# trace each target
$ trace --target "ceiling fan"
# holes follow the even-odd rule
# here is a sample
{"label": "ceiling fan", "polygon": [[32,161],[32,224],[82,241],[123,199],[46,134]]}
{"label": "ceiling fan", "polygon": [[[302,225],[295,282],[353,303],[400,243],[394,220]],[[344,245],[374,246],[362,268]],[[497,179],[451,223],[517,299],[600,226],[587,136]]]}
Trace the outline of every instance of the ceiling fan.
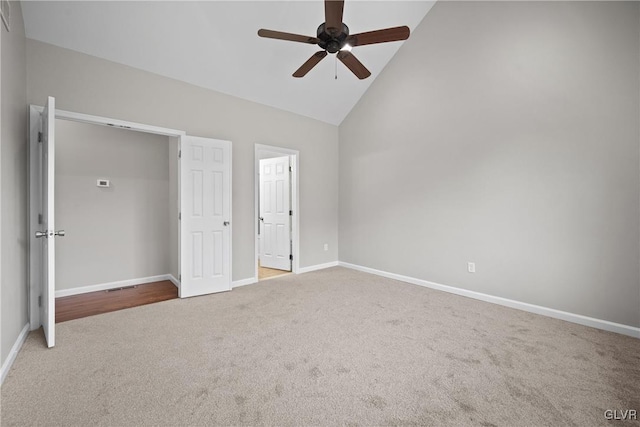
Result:
{"label": "ceiling fan", "polygon": [[264,29],[257,31],[260,37],[291,41],[310,44],[316,44],[322,49],[313,55],[297,70],[293,73],[293,77],[299,78],[304,76],[323,59],[330,53],[337,54],[337,58],[360,79],[365,79],[371,75],[370,71],[349,51],[352,47],[396,41],[407,40],[410,34],[410,29],[406,26],[395,27],[350,35],[348,27],[342,22],[343,14],[344,0],[325,0],[325,22],[318,27],[316,37],[306,36]]}

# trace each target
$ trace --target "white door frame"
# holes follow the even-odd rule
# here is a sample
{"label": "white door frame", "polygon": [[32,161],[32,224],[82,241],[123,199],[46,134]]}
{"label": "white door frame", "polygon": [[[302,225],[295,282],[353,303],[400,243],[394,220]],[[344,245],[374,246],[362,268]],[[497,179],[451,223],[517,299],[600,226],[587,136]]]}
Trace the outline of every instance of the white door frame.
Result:
{"label": "white door frame", "polygon": [[292,216],[291,220],[292,228],[291,232],[293,263],[292,264],[292,273],[297,274],[299,270],[299,199],[299,151],[290,149],[260,144],[255,144],[254,158],[255,162],[254,167],[254,234],[255,238],[254,245],[254,251],[255,255],[254,264],[254,281],[258,281],[259,244],[258,235],[259,201],[260,184],[259,186],[259,165],[260,155],[264,153],[276,154],[276,156],[289,156],[291,160],[292,173],[291,178],[291,204]]}
{"label": "white door frame", "polygon": [[[39,230],[38,218],[40,170],[34,167],[38,160],[38,133],[40,129],[40,116],[44,109],[42,106],[30,105],[29,110],[29,173],[29,259],[29,308],[30,330],[39,329],[41,323],[38,299],[40,292],[41,263],[39,247],[39,243],[35,237],[35,232]],[[181,137],[187,135],[185,131],[153,126],[104,117],[72,112],[56,109],[54,118],[65,120],[119,128],[141,132],[162,135],[177,138],[179,143]],[[178,192],[181,190],[178,182]],[[177,241],[180,242],[180,235]]]}

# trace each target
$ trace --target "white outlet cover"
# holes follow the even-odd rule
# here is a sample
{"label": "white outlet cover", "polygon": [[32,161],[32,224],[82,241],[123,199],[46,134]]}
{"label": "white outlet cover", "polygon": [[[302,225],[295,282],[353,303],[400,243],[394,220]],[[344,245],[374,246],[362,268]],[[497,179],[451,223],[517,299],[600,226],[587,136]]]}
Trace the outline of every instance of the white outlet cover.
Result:
{"label": "white outlet cover", "polygon": [[470,273],[474,273],[476,272],[475,267],[475,263],[471,262],[469,262],[468,265],[468,272]]}

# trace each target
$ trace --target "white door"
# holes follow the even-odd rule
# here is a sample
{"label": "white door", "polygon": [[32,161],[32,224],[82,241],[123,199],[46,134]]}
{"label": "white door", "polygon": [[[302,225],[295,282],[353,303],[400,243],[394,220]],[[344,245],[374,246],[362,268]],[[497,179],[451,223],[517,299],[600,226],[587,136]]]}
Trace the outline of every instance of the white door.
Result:
{"label": "white door", "polygon": [[42,217],[41,230],[35,233],[42,243],[43,276],[41,293],[39,299],[41,320],[48,347],[53,347],[55,343],[55,236],[64,235],[64,231],[55,231],[54,211],[55,143],[55,101],[54,97],[49,97],[42,113],[41,139],[41,155],[42,185],[41,189],[42,201],[41,211]]}
{"label": "white door", "polygon": [[186,136],[181,139],[180,173],[181,199],[181,277],[180,298],[231,290],[231,142],[190,136]]}
{"label": "white door", "polygon": [[291,271],[291,222],[290,199],[290,158],[287,156],[260,160],[260,220],[261,224],[260,245],[260,266],[277,269]]}

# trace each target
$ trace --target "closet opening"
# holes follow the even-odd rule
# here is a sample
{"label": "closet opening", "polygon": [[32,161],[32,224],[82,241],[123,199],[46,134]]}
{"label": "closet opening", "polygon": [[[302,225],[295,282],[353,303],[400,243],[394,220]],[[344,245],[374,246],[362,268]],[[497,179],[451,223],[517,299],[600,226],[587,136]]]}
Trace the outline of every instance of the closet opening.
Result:
{"label": "closet opening", "polygon": [[56,323],[97,314],[178,298],[179,241],[178,140],[164,135],[134,131],[119,127],[56,119],[55,176],[55,215],[57,224],[66,231],[64,237],[57,240],[55,266],[55,313]]}
{"label": "closet opening", "polygon": [[[178,298],[187,298],[231,290],[232,242],[232,141],[187,135],[184,131],[55,109],[56,99],[48,96],[44,107],[31,105],[29,111],[29,312],[31,331],[42,327],[48,347],[55,347],[55,328],[56,298],[107,290],[130,303],[123,292],[148,290],[145,284],[163,282],[174,292],[167,281],[178,288]],[[56,186],[56,138],[72,144],[62,151],[60,180],[70,187]],[[68,236],[78,236],[80,241],[66,243],[67,255],[56,275],[56,248]],[[124,135],[154,144],[154,149],[139,149],[139,141],[129,141],[125,148],[110,151]],[[95,127],[101,134],[97,136],[87,128],[69,130],[67,125],[57,119]],[[57,213],[72,224],[62,224],[55,214],[63,207],[70,211]],[[65,265],[73,265],[76,272],[65,277]],[[57,275],[63,275],[60,286],[55,284]],[[82,144],[97,143],[89,150]],[[56,127],[62,127],[62,135],[56,135]],[[126,275],[114,277],[115,270]],[[58,197],[66,198],[59,207]],[[145,292],[147,303],[152,298]],[[126,132],[114,135],[112,131]]]}

